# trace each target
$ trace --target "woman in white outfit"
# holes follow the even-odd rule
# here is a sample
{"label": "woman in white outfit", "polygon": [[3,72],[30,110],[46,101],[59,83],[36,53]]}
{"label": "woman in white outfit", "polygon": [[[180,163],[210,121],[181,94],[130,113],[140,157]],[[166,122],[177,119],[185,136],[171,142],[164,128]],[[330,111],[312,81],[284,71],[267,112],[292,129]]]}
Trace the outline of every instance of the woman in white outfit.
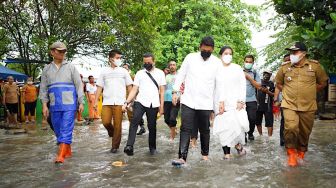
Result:
{"label": "woman in white outfit", "polygon": [[[228,46],[223,46],[220,51],[220,54],[223,66],[221,68],[218,73],[219,78],[220,78],[218,82],[216,82],[215,105],[215,114],[216,114],[213,127],[213,134],[218,137],[221,145],[222,145],[224,153],[224,159],[228,159],[231,158],[230,151],[230,147],[235,147],[240,155],[242,155],[246,153],[241,144],[245,144],[245,134],[249,129],[249,125],[245,108],[246,87],[246,83],[245,76],[243,70],[239,65],[232,63],[232,56],[233,52],[232,48]],[[224,113],[220,115],[218,114],[219,110],[219,104],[224,102]]]}

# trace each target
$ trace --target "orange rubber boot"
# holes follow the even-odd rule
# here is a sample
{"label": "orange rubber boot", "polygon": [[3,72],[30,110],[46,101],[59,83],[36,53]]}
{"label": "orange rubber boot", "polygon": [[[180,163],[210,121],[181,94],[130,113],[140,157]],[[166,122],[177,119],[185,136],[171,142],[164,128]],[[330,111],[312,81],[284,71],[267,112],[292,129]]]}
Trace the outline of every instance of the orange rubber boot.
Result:
{"label": "orange rubber boot", "polygon": [[288,161],[288,165],[292,167],[298,166],[297,165],[297,153],[296,149],[287,149]]}
{"label": "orange rubber boot", "polygon": [[65,158],[72,157],[71,145],[69,144],[65,144],[66,146],[66,150],[64,158],[65,156]]}
{"label": "orange rubber boot", "polygon": [[67,149],[66,144],[62,143],[59,144],[59,149],[58,154],[55,160],[55,163],[63,163],[64,161],[64,157]]}
{"label": "orange rubber boot", "polygon": [[298,151],[297,153],[297,157],[302,160],[304,159],[305,152],[301,151]]}

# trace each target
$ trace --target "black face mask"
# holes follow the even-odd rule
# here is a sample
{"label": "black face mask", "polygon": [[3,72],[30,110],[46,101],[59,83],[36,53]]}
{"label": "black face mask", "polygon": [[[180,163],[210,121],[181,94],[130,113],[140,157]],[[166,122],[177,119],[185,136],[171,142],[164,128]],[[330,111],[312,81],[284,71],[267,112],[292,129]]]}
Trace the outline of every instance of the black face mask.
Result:
{"label": "black face mask", "polygon": [[201,51],[201,55],[204,60],[208,59],[211,55],[211,52],[205,51]]}
{"label": "black face mask", "polygon": [[143,67],[148,71],[149,71],[153,68],[153,64],[148,63],[144,63]]}
{"label": "black face mask", "polygon": [[264,74],[263,76],[263,80],[267,82],[269,81],[271,76],[269,75]]}

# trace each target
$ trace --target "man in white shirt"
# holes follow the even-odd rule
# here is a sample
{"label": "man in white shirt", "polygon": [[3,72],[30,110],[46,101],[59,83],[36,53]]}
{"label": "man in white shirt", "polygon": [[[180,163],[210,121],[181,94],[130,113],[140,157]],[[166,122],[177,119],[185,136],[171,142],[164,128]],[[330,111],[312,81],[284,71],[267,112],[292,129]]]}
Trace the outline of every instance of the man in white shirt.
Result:
{"label": "man in white shirt", "polygon": [[[122,64],[121,59],[122,55],[120,51],[116,50],[109,51],[109,62],[112,67],[107,67],[101,71],[100,77],[97,82],[97,89],[95,103],[94,107],[97,110],[98,99],[104,88],[103,95],[102,120],[103,125],[107,129],[109,137],[112,137],[112,147],[111,152],[116,153],[120,145],[121,137],[121,132],[122,118],[123,116],[122,107],[126,99],[126,85],[129,92],[131,91],[132,85],[132,80],[127,70],[119,66]],[[113,125],[111,122],[113,117]]]}
{"label": "man in white shirt", "polygon": [[[140,129],[137,134],[138,135],[143,135],[146,131],[146,129],[144,127],[144,120],[142,119],[139,125]],[[121,66],[124,68],[130,73],[132,79],[134,79],[134,75],[133,75],[131,70],[130,68],[130,64],[126,63],[125,63]],[[127,114],[129,122],[130,122],[133,116],[133,112],[132,111],[128,109],[127,112]],[[128,92],[127,95],[128,97]]]}
{"label": "man in white shirt", "polygon": [[162,70],[155,68],[155,60],[153,54],[147,53],[143,55],[144,68],[136,73],[132,89],[123,107],[123,111],[125,111],[127,106],[131,103],[134,98],[136,97],[133,107],[133,118],[131,121],[128,138],[127,144],[123,151],[129,156],[133,155],[133,147],[135,140],[137,128],[141,120],[144,113],[146,113],[149,133],[149,150],[151,155],[156,154],[156,127],[157,113],[163,114],[164,96],[164,92],[166,83],[165,76]]}
{"label": "man in white shirt", "polygon": [[94,119],[98,119],[100,118],[97,110],[94,109],[94,104],[96,100],[95,98],[96,96],[97,87],[94,81],[94,77],[91,75],[88,77],[89,83],[86,83],[86,95],[88,103],[89,115],[89,121],[93,121]]}
{"label": "man in white shirt", "polygon": [[[209,120],[211,112],[213,111],[214,95],[217,71],[221,65],[220,59],[211,54],[214,49],[214,40],[209,36],[203,38],[200,44],[200,52],[191,53],[186,56],[178,72],[173,88],[172,102],[176,105],[178,98],[177,94],[182,83],[185,83],[184,93],[181,97],[180,103],[182,104],[181,109],[181,114],[182,124],[180,130],[180,138],[178,160],[173,160],[172,165],[177,166],[183,165],[186,162],[193,125],[197,123],[200,134],[201,146],[201,153],[204,160],[208,160],[210,133],[210,124]],[[219,112],[224,113],[224,106],[222,103],[219,107]]]}

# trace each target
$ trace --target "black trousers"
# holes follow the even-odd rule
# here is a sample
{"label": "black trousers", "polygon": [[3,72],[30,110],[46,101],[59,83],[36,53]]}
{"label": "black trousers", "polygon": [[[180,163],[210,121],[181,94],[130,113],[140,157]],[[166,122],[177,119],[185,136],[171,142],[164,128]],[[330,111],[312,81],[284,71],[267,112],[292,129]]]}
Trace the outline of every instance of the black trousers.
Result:
{"label": "black trousers", "polygon": [[197,122],[198,122],[197,118],[195,118],[195,123],[194,123],[191,135],[191,139],[196,139],[197,141],[198,137],[198,133],[199,131]]}
{"label": "black trousers", "polygon": [[156,123],[158,110],[159,108],[158,107],[154,108],[150,107],[151,108],[144,107],[141,103],[137,102],[134,102],[133,109],[133,117],[131,121],[127,143],[127,146],[132,146],[134,145],[137,129],[142,119],[144,113],[146,113],[148,130],[149,130],[149,136],[148,141],[149,145],[149,149],[156,149]]}
{"label": "black trousers", "polygon": [[24,115],[27,116],[29,115],[29,112],[31,116],[35,116],[36,101],[32,102],[26,102],[24,105],[25,108]]}
{"label": "black trousers", "polygon": [[249,129],[250,129],[248,133],[248,135],[253,135],[255,129],[256,119],[257,106],[257,102],[255,101],[251,101],[253,102],[246,102],[246,109],[248,117],[249,123]]}
{"label": "black trousers", "polygon": [[180,103],[176,104],[176,106],[173,105],[172,102],[168,101],[165,101],[164,104],[164,119],[166,124],[171,127],[176,127],[177,122],[177,118],[180,107]]}
{"label": "black trousers", "polygon": [[181,115],[182,123],[180,131],[180,133],[179,154],[178,152],[179,158],[186,160],[187,158],[190,140],[192,133],[193,127],[196,123],[198,125],[198,129],[200,133],[201,149],[201,154],[206,157],[209,153],[210,130],[210,124],[209,117],[210,119],[211,110],[198,110],[192,109],[187,106],[182,104],[181,109]]}

